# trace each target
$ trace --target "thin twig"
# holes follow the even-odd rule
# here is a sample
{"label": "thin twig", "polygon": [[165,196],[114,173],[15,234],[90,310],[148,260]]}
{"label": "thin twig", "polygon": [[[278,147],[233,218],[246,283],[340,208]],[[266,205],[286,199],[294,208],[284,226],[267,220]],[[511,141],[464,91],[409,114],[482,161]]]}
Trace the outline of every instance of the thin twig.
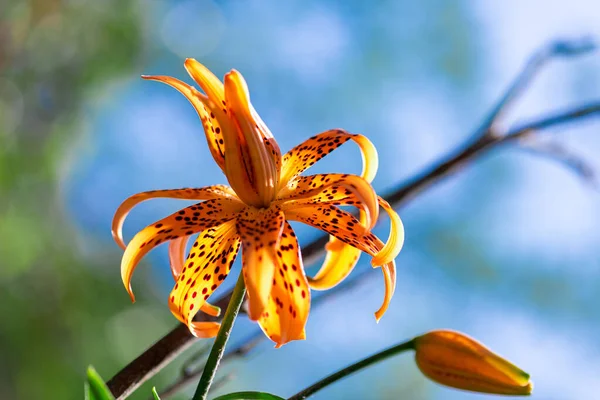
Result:
{"label": "thin twig", "polygon": [[503,122],[503,117],[510,111],[512,107],[544,66],[552,60],[561,57],[571,57],[588,53],[594,50],[597,45],[593,39],[588,37],[586,37],[576,40],[559,40],[552,42],[536,51],[530,58],[522,70],[482,124],[475,136],[495,135],[499,136],[503,133],[497,131],[499,123]]}
{"label": "thin twig", "polygon": [[[504,143],[511,142],[548,128],[572,122],[588,116],[600,114],[600,102],[595,103],[554,114],[514,128],[504,133],[497,129],[505,113],[527,86],[542,66],[554,57],[579,55],[594,48],[592,41],[586,40],[557,42],[544,48],[533,56],[522,72],[504,95],[472,138],[447,157],[438,162],[435,166],[416,175],[390,192],[385,198],[395,208],[399,208],[427,188],[455,172],[469,162]],[[167,365],[170,361],[192,344],[195,338],[189,332],[185,325],[181,324],[129,364],[108,382],[108,386],[116,398],[121,400]],[[327,235],[321,235],[302,249],[304,264],[309,266],[321,257],[328,239]],[[216,305],[222,308],[227,306],[232,292],[223,295],[216,301]]]}
{"label": "thin twig", "polygon": [[518,143],[520,148],[532,154],[550,159],[550,160],[560,162],[580,178],[586,184],[595,189],[599,187],[595,171],[592,165],[586,160],[578,154],[561,143],[554,141],[525,140]]}
{"label": "thin twig", "polygon": [[202,358],[202,364],[204,364],[206,356],[210,350],[210,345],[205,345],[197,351],[190,357],[185,361],[181,368],[181,374],[185,376],[190,374],[196,369],[195,366]]}

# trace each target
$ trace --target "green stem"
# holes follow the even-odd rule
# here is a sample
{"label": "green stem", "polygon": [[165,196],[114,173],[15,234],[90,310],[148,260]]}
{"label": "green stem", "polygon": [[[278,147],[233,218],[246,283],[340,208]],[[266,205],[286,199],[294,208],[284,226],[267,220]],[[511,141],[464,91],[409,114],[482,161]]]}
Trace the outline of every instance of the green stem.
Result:
{"label": "green stem", "polygon": [[325,387],[355,372],[400,353],[405,351],[414,349],[414,339],[404,342],[382,351],[347,367],[319,381],[311,386],[292,396],[287,400],[300,400],[305,399]]}
{"label": "green stem", "polygon": [[218,332],[205,365],[203,372],[192,400],[206,400],[208,392],[213,381],[220,361],[222,357],[235,320],[242,304],[246,290],[242,273],[240,273],[222,321],[221,326]]}

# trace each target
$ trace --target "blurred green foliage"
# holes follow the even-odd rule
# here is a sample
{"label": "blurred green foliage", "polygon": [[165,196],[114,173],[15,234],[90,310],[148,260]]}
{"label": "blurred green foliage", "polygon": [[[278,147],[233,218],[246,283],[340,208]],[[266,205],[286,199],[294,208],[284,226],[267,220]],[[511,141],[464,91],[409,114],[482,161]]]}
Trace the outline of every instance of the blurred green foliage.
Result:
{"label": "blurred green foliage", "polygon": [[97,372],[91,365],[87,370],[87,380],[84,385],[85,395],[85,400],[114,400],[114,397],[107,386],[104,381]]}
{"label": "blurred green foliage", "polygon": [[[81,399],[86,366],[92,360],[103,374],[110,376],[126,362],[108,348],[128,347],[127,356],[140,351],[157,338],[144,335],[134,344],[133,332],[127,330],[108,335],[106,324],[127,305],[114,269],[119,263],[119,253],[115,251],[93,258],[85,254],[60,200],[59,174],[68,146],[82,134],[78,118],[87,95],[96,91],[108,80],[131,74],[143,54],[140,6],[137,2],[105,1],[9,0],[0,13],[0,300],[0,355],[0,399]],[[157,322],[159,330],[167,330],[167,321]]]}

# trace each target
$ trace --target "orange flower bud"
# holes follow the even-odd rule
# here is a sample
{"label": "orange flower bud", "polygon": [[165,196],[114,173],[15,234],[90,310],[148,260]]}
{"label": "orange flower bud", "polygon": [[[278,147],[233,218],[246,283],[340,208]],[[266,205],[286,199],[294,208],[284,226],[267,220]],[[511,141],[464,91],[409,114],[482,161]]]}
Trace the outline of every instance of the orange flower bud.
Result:
{"label": "orange flower bud", "polygon": [[530,395],[533,387],[529,379],[529,375],[511,363],[497,355],[475,340],[461,333],[448,330],[435,330],[415,338],[416,362],[423,375],[440,384],[459,389],[490,394],[517,395]]}

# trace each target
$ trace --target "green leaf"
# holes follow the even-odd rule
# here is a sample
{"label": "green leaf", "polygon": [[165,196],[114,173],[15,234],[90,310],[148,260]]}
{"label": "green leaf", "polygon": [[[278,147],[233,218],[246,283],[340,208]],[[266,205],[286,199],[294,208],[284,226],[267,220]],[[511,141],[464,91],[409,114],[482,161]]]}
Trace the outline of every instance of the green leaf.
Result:
{"label": "green leaf", "polygon": [[154,387],[152,388],[152,392],[154,399],[155,400],[161,400],[157,392],[156,387]]}
{"label": "green leaf", "polygon": [[85,388],[85,400],[116,400],[100,376],[92,366],[89,366],[87,370],[87,381],[84,386]]}
{"label": "green leaf", "polygon": [[284,398],[271,394],[263,392],[247,391],[243,391],[245,392],[240,392],[232,393],[220,396],[213,400],[285,400]]}

